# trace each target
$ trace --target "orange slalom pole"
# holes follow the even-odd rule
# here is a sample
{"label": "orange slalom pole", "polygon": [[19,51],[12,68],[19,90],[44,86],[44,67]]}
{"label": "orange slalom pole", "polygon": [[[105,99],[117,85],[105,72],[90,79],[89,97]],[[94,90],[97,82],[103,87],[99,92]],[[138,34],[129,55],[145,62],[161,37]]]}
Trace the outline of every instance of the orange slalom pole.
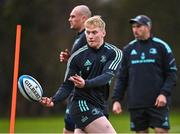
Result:
{"label": "orange slalom pole", "polygon": [[10,134],[14,134],[15,122],[16,111],[17,91],[17,82],[18,78],[19,62],[20,49],[21,33],[21,25],[17,25],[16,34],[16,42],[15,51],[14,66],[14,71],[13,84],[12,95],[11,110],[10,126]]}

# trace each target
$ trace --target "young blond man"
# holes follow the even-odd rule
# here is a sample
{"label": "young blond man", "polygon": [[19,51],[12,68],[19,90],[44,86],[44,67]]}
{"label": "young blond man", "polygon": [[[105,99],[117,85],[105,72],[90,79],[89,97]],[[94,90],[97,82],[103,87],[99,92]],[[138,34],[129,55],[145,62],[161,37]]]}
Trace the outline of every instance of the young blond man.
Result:
{"label": "young blond man", "polygon": [[68,61],[68,65],[66,77],[65,81],[60,87],[56,94],[51,98],[43,97],[41,101],[42,104],[48,107],[53,107],[55,102],[64,100],[75,86],[75,90],[70,111],[72,117],[76,125],[75,134],[84,133],[108,133],[115,134],[116,132],[115,130],[103,113],[103,111],[105,104],[106,98],[105,98],[107,91],[109,87],[109,83],[113,76],[114,76],[122,58],[122,52],[115,46],[105,42],[104,38],[106,34],[105,27],[105,23],[100,16],[94,16],[86,20],[85,25],[85,32],[88,44],[77,51],[73,53]]}

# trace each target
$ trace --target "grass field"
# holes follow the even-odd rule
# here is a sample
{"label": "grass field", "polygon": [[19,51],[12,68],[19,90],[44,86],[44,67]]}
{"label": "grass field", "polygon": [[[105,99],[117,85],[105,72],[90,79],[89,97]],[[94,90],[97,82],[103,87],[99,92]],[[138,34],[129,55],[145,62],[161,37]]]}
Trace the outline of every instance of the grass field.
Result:
{"label": "grass field", "polygon": [[[63,118],[63,114],[62,116],[52,117],[40,117],[18,118],[16,119],[15,132],[16,133],[61,133],[64,125]],[[131,133],[131,131],[129,129],[129,117],[128,113],[125,113],[121,115],[110,115],[110,120],[114,127],[118,133]],[[173,133],[180,133],[180,116],[179,112],[172,112],[170,118],[171,128],[170,132]],[[8,133],[9,131],[9,121],[8,119],[0,118],[0,133]],[[152,129],[151,132],[153,132]]]}

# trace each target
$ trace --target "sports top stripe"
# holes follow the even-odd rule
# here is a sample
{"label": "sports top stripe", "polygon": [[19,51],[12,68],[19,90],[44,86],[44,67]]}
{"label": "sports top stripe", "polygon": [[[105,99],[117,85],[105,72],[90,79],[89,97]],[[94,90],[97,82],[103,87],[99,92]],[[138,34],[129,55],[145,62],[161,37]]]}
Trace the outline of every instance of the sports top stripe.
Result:
{"label": "sports top stripe", "polygon": [[168,44],[160,39],[156,37],[153,37],[153,41],[158,42],[164,45],[168,53],[171,53],[172,51]]}
{"label": "sports top stripe", "polygon": [[114,60],[109,67],[109,69],[116,70],[116,69],[118,66],[122,58],[122,54],[121,50],[116,47],[111,45],[107,43],[106,42],[105,46],[109,47],[109,48],[114,50],[116,54],[116,56]]}
{"label": "sports top stripe", "polygon": [[68,61],[66,70],[65,75],[64,82],[66,80],[68,72],[69,72],[69,68],[71,61],[75,56],[84,51],[88,49],[88,46],[87,45],[83,46],[83,47],[79,49],[71,55],[71,56]]}

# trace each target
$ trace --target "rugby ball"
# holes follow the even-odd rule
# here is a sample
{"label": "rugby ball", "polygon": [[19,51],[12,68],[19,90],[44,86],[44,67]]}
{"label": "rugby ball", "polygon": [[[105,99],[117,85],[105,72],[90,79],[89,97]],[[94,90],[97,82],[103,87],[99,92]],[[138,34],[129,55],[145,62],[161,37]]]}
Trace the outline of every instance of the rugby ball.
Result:
{"label": "rugby ball", "polygon": [[30,101],[37,101],[41,100],[43,94],[43,90],[41,86],[37,80],[31,76],[29,75],[21,75],[18,80],[18,86],[19,90],[24,97]]}

